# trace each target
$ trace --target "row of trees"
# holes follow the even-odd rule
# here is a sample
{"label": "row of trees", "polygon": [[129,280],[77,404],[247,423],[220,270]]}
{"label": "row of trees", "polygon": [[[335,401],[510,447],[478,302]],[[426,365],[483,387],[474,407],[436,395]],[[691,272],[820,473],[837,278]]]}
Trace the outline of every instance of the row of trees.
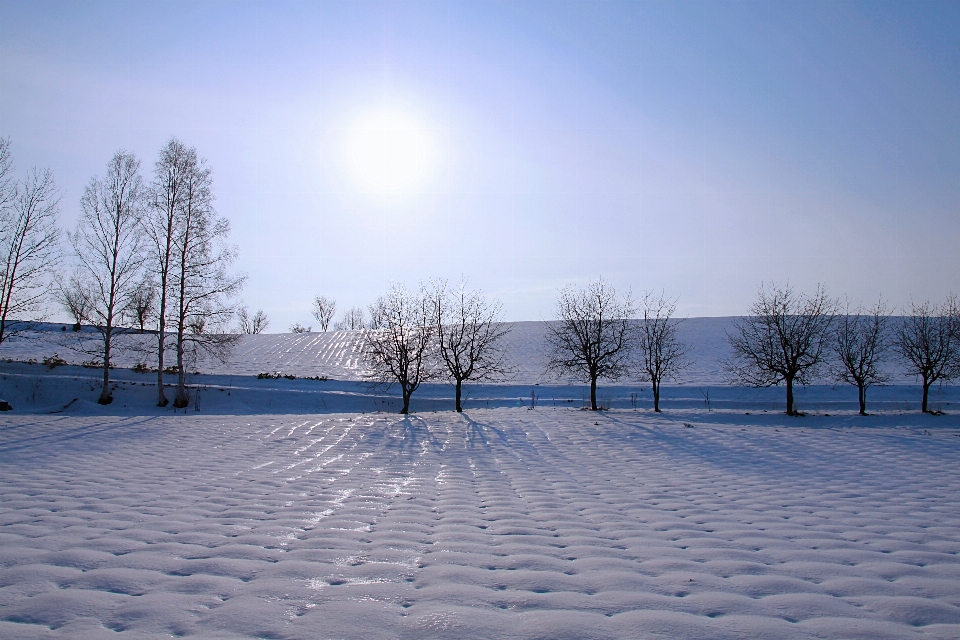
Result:
{"label": "row of trees", "polygon": [[376,327],[366,332],[363,347],[363,354],[371,379],[381,383],[396,384],[400,387],[403,401],[401,413],[408,413],[411,396],[423,382],[436,379],[451,380],[455,386],[455,409],[462,412],[462,386],[467,381],[503,381],[514,373],[505,363],[505,350],[503,339],[512,327],[500,321],[501,305],[498,301],[488,301],[480,291],[467,291],[464,283],[452,289],[441,279],[412,293],[396,283],[370,306],[370,316],[375,319]]}
{"label": "row of trees", "polygon": [[[151,351],[157,358],[159,406],[168,405],[162,378],[169,351],[173,350],[178,378],[174,406],[187,406],[189,398],[185,383],[186,364],[201,352],[224,357],[237,339],[227,327],[236,310],[234,301],[246,278],[228,271],[238,252],[228,241],[230,223],[213,208],[212,170],[196,151],[173,137],[161,150],[148,183],[140,174],[140,161],[131,153],[120,149],[108,163],[104,175],[92,178],[80,200],[80,215],[75,230],[66,234],[69,247],[63,252],[57,219],[59,198],[49,171],[34,171],[25,179],[15,183],[9,176],[12,166],[8,140],[0,141],[0,195],[2,206],[0,238],[6,266],[0,315],[0,342],[10,335],[5,323],[11,318],[35,315],[50,293],[80,324],[91,324],[101,337],[95,355],[102,359],[103,379],[99,403],[111,403],[110,367],[118,336],[131,331],[131,319],[141,332],[152,323],[157,339]],[[266,316],[260,312],[251,319],[240,318],[260,330],[266,326]],[[65,266],[69,276],[57,275],[56,266]],[[80,350],[90,352],[81,340]]]}
{"label": "row of trees", "polygon": [[[760,387],[786,385],[786,414],[799,415],[794,406],[794,384],[806,384],[824,374],[858,387],[860,413],[866,415],[866,389],[890,380],[883,365],[892,353],[898,355],[905,372],[922,381],[922,412],[929,412],[928,395],[932,384],[960,377],[960,306],[953,295],[941,304],[910,304],[903,317],[892,319],[882,301],[870,309],[843,307],[820,287],[812,295],[800,294],[788,285],[763,285],[749,315],[737,320],[728,338],[733,355],[724,367],[738,383]],[[499,321],[500,303],[486,301],[481,293],[449,288],[443,280],[412,294],[397,284],[369,308],[372,321],[366,325],[363,353],[372,380],[399,385],[403,399],[402,413],[408,413],[410,397],[425,380],[444,379],[455,383],[457,411],[462,411],[461,394],[463,382],[505,380],[513,373],[505,363],[503,339],[512,327]],[[677,337],[678,319],[674,318],[677,301],[663,294],[645,293],[637,302],[600,279],[583,288],[568,286],[559,293],[556,322],[547,324],[547,370],[589,383],[592,409],[597,410],[597,381],[635,377],[651,383],[655,411],[660,412],[660,389],[664,379],[676,379],[689,364],[686,345]],[[318,304],[327,302],[327,324],[332,319],[336,305],[318,296]]]}
{"label": "row of trees", "polygon": [[[357,328],[366,328],[362,353],[372,381],[400,386],[403,402],[401,413],[408,413],[411,396],[424,381],[443,379],[455,384],[455,411],[462,411],[462,386],[469,381],[504,381],[515,373],[506,363],[504,339],[513,327],[500,321],[501,303],[487,300],[480,291],[468,291],[463,283],[451,289],[445,281],[438,281],[411,293],[398,284],[369,307],[370,322]],[[630,297],[619,298],[612,287],[600,280],[583,289],[568,287],[561,291],[558,307],[558,323],[548,324],[548,370],[582,379],[590,384],[592,409],[597,410],[597,384],[599,379],[615,380],[634,371],[653,384],[655,410],[659,412],[660,384],[666,377],[675,376],[685,365],[685,347],[676,336],[676,322],[671,321],[677,301],[649,293],[640,302],[641,322],[631,320],[636,309]]]}
{"label": "row of trees", "polygon": [[905,372],[920,380],[922,387],[921,411],[928,414],[929,389],[932,385],[960,377],[960,305],[953,294],[940,304],[910,302],[900,318],[892,318],[882,299],[872,308],[844,306],[828,296],[822,286],[810,295],[795,292],[789,285],[762,286],[749,315],[738,320],[732,335],[728,336],[735,357],[726,366],[739,382],[754,386],[786,385],[786,414],[796,415],[793,392],[794,385],[808,383],[826,371],[838,381],[858,386],[859,412],[866,416],[866,394],[869,387],[887,382],[890,376],[882,365],[895,355]]}

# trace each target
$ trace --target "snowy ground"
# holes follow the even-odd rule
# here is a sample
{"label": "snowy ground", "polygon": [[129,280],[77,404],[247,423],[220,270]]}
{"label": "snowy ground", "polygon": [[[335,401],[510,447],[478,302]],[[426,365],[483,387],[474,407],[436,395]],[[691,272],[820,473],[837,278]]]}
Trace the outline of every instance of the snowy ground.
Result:
{"label": "snowy ground", "polygon": [[[601,386],[599,395],[609,412],[583,411],[587,390],[536,376],[539,324],[524,323],[513,347],[520,374],[511,384],[468,386],[465,415],[455,415],[450,385],[426,384],[413,395],[413,416],[401,418],[396,390],[375,389],[356,380],[355,335],[249,336],[229,366],[188,377],[194,402],[184,411],[156,407],[156,375],[114,369],[114,404],[97,406],[99,371],[82,367],[0,362],[0,394],[15,410],[0,415],[0,638],[227,637],[266,638],[872,638],[960,638],[960,387],[936,387],[930,402],[946,416],[919,416],[920,389],[909,383],[872,389],[869,417],[857,417],[855,388],[825,385],[797,389],[802,418],[784,417],[782,389],[747,389],[721,385],[722,322],[691,323],[700,368],[687,384],[664,389],[665,415],[652,414],[649,387],[634,383]],[[0,358],[41,359],[58,349],[56,331],[34,340],[4,343]],[[256,371],[296,373],[297,379],[257,380]],[[342,379],[303,379],[337,373]]]}
{"label": "snowy ground", "polygon": [[0,421],[0,638],[155,636],[306,638],[482,637],[861,638],[960,637],[960,427],[954,416],[813,416],[794,420],[775,414],[680,409],[664,416],[624,409],[597,414],[571,408],[538,407],[417,414],[407,418],[385,413],[308,415],[4,415]]}

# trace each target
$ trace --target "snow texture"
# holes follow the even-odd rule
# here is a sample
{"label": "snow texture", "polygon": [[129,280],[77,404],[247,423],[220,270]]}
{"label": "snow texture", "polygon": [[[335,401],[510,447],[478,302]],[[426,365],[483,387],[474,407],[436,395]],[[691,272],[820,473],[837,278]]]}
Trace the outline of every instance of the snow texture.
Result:
{"label": "snow texture", "polygon": [[645,411],[619,410],[601,413],[553,407],[417,414],[407,418],[383,413],[257,416],[2,416],[0,429],[0,638],[170,637],[363,638],[483,637],[546,638],[955,638],[960,636],[960,426],[953,418],[795,418],[687,411],[659,417]]}
{"label": "snow texture", "polygon": [[[869,418],[857,416],[854,387],[811,386],[797,390],[804,419],[783,416],[783,390],[723,386],[710,368],[722,359],[722,326],[706,321],[698,343],[700,383],[664,389],[665,415],[650,412],[649,390],[632,384],[601,385],[600,398],[611,411],[584,411],[585,387],[535,382],[541,325],[526,322],[513,336],[514,360],[528,372],[509,384],[468,386],[465,414],[454,414],[450,385],[427,384],[413,396],[414,415],[399,417],[397,393],[357,382],[355,333],[247,336],[230,365],[188,377],[194,402],[184,411],[156,407],[155,375],[115,369],[113,405],[97,406],[99,371],[78,367],[0,362],[0,389],[15,411],[0,414],[0,638],[563,638],[958,638],[960,628],[960,388],[936,387],[932,401],[946,416],[920,416],[915,384],[871,389]],[[2,346],[0,358],[43,358],[62,337],[50,331]],[[295,373],[298,379],[258,380],[252,373],[279,370]],[[302,376],[334,374],[347,379],[307,380]]]}

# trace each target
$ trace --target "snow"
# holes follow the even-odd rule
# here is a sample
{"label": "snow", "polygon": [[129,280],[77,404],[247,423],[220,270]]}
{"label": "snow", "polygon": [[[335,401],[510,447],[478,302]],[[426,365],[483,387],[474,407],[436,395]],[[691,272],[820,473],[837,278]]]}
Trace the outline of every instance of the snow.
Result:
{"label": "snow", "polygon": [[[203,359],[188,368],[193,371],[231,375],[255,375],[259,373],[279,371],[300,376],[323,376],[340,380],[361,380],[364,372],[360,356],[362,333],[357,331],[331,331],[311,333],[242,335],[232,358],[226,363]],[[678,336],[688,347],[689,366],[674,383],[701,386],[730,384],[730,378],[723,368],[723,362],[731,357],[727,334],[733,331],[735,317],[686,318],[678,325]],[[39,362],[55,353],[71,364],[78,364],[96,357],[89,354],[99,348],[95,331],[87,327],[77,335],[66,325],[44,324],[41,330],[27,333],[26,338],[5,342],[0,349],[0,357],[17,360],[35,359]],[[519,384],[548,384],[558,381],[544,372],[547,359],[545,339],[548,322],[511,322],[512,329],[505,338],[506,364],[516,372],[509,382]],[[117,352],[114,363],[119,367],[130,368],[139,361],[152,362],[152,357],[133,351]],[[154,336],[137,334],[119,337],[120,342],[132,342],[152,349]],[[901,384],[914,382],[891,364],[892,381]]]}
{"label": "snow", "polygon": [[[0,638],[210,637],[215,638],[838,638],[960,638],[960,389],[939,387],[933,401],[948,414],[937,417],[918,414],[919,390],[912,384],[872,389],[873,417],[859,417],[853,387],[811,386],[797,391],[803,419],[783,416],[783,389],[753,390],[721,385],[709,368],[722,357],[715,324],[705,323],[698,353],[715,355],[688,385],[665,388],[664,415],[650,411],[649,390],[630,384],[601,386],[611,411],[584,411],[584,388],[533,378],[537,356],[536,323],[515,344],[529,373],[508,384],[469,386],[465,414],[454,414],[449,385],[426,385],[413,396],[414,415],[399,417],[396,391],[371,388],[353,378],[309,381],[302,376],[349,371],[354,347],[347,334],[251,336],[225,370],[189,376],[197,403],[181,411],[155,407],[156,376],[116,368],[113,405],[97,406],[98,370],[0,362],[1,388],[15,410],[0,415]],[[51,340],[4,344],[1,357],[49,355]],[[302,377],[259,381],[251,373],[280,369]]]}
{"label": "snow", "polygon": [[415,414],[406,418],[393,414],[92,416],[25,415],[0,417],[0,637],[11,638],[198,635],[205,637],[839,637],[957,637],[960,632],[960,426],[956,419],[907,416],[789,418],[687,410],[659,416],[647,411],[617,410],[602,413],[546,407]]}
{"label": "snow", "polygon": [[[341,380],[361,380],[364,369],[360,359],[361,331],[331,331],[313,333],[243,335],[231,359],[226,364],[203,359],[190,369],[208,373],[247,375],[276,371],[293,373],[299,376],[324,376]],[[720,362],[730,355],[725,333],[731,329],[734,318],[692,318],[681,322],[679,330],[680,338],[690,345],[691,367],[683,374],[682,381],[688,384],[724,384],[728,381]],[[60,332],[61,325],[42,325],[44,330],[28,333],[27,338],[6,343],[0,349],[0,356],[17,360],[35,359],[39,361],[56,353],[72,365],[91,359],[91,354],[81,352],[80,348],[95,352],[97,348],[97,335],[90,327],[77,334],[69,329]],[[547,328],[545,322],[516,322],[504,341],[508,366],[517,372],[512,382],[529,384],[549,382],[553,379],[544,374],[546,360],[544,339]],[[139,361],[150,360],[134,352],[118,352],[114,361],[118,366],[129,368]],[[127,335],[120,340],[152,346],[153,335]]]}

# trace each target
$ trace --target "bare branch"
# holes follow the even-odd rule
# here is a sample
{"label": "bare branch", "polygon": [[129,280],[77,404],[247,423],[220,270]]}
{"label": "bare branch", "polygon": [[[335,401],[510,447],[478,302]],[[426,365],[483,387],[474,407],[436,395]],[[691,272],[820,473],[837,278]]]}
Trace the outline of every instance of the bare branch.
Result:
{"label": "bare branch", "polygon": [[333,299],[328,299],[318,294],[314,297],[312,313],[320,324],[321,331],[326,332],[336,311],[336,303]]}
{"label": "bare branch", "polygon": [[734,359],[725,365],[739,382],[756,387],[774,386],[785,381],[787,389],[786,414],[796,415],[793,404],[793,383],[805,384],[816,376],[823,361],[824,350],[830,336],[829,332],[837,305],[827,294],[820,285],[813,296],[797,295],[789,284],[781,286],[772,284],[767,287],[761,286],[757,300],[752,307],[750,315],[739,319],[734,326],[734,334],[727,336],[734,353]]}
{"label": "bare branch", "polygon": [[513,327],[500,321],[501,305],[499,301],[487,301],[480,291],[467,292],[463,281],[455,292],[448,290],[446,282],[441,280],[434,283],[430,296],[440,361],[447,377],[455,383],[455,407],[458,412],[462,411],[462,383],[469,381],[501,381],[510,377],[514,372],[505,362],[505,349],[501,341]]}
{"label": "bare branch", "polygon": [[341,319],[334,323],[333,329],[339,331],[356,331],[366,329],[365,315],[363,309],[359,307],[353,307],[345,313]]}
{"label": "bare branch", "polygon": [[174,212],[172,224],[171,265],[168,278],[170,303],[169,321],[175,334],[178,376],[175,407],[185,407],[190,403],[185,381],[187,361],[194,361],[202,354],[210,355],[222,361],[227,359],[239,336],[229,333],[229,325],[235,314],[234,301],[242,289],[247,276],[228,273],[228,268],[237,257],[237,248],[227,243],[230,231],[229,221],[217,214],[213,206],[212,172],[203,159],[197,159],[194,151],[190,150],[189,157],[194,158],[183,171],[179,188],[179,204]]}
{"label": "bare branch", "polygon": [[258,309],[251,318],[246,307],[242,306],[237,312],[239,329],[239,333],[244,334],[260,334],[268,327],[270,322],[268,316],[262,309]]}
{"label": "bare branch", "polygon": [[10,170],[8,143],[0,139],[0,232],[0,327],[0,343],[28,326],[23,321],[35,319],[50,288],[51,277],[60,257],[59,249],[58,206],[60,198],[49,170],[32,170],[25,179],[14,185],[7,174]]}
{"label": "bare branch", "polygon": [[637,344],[642,378],[651,382],[654,398],[654,411],[660,412],[659,403],[661,382],[666,378],[675,378],[688,364],[685,358],[686,347],[677,337],[678,321],[671,320],[676,308],[676,300],[667,298],[662,292],[658,297],[651,292],[645,292],[641,301],[642,318],[637,326]]}
{"label": "bare branch", "polygon": [[633,302],[629,293],[622,298],[618,297],[614,288],[599,278],[584,289],[578,289],[568,286],[561,290],[557,306],[558,322],[548,324],[547,342],[549,351],[547,370],[569,375],[591,383],[591,408],[597,411],[596,390],[598,379],[616,380],[627,373],[632,339],[629,317],[634,313]]}
{"label": "bare branch", "polygon": [[140,282],[144,260],[143,250],[142,218],[146,195],[139,173],[139,161],[133,155],[121,150],[117,152],[108,164],[107,171],[103,179],[92,178],[81,199],[82,212],[75,232],[69,235],[77,262],[76,287],[81,290],[88,303],[85,312],[87,321],[95,326],[100,333],[102,346],[103,384],[99,402],[106,405],[113,401],[109,385],[110,367],[115,334],[124,332],[119,325],[122,310],[128,305]]}
{"label": "bare branch", "polygon": [[387,385],[397,383],[401,388],[403,400],[402,414],[408,413],[410,398],[422,382],[431,379],[435,374],[435,365],[430,359],[429,349],[434,339],[435,331],[429,298],[421,291],[415,295],[410,293],[400,285],[394,284],[388,293],[378,299],[374,304],[373,315],[382,319],[382,328],[366,331],[363,349],[363,358],[369,369],[367,376],[370,380]]}
{"label": "bare branch", "polygon": [[879,368],[888,347],[888,336],[887,325],[889,320],[885,305],[881,299],[873,309],[865,311],[861,306],[851,313],[850,305],[847,301],[845,312],[837,318],[833,338],[833,351],[838,359],[833,371],[835,380],[858,386],[859,411],[860,415],[866,415],[866,390],[871,386],[887,382],[890,377]]}
{"label": "bare branch", "polygon": [[911,303],[905,313],[906,317],[895,327],[894,345],[900,355],[908,373],[921,379],[923,391],[921,411],[928,414],[928,390],[934,382],[950,380],[960,376],[960,303],[955,295],[950,295],[942,304],[936,305],[926,302],[919,304]]}

